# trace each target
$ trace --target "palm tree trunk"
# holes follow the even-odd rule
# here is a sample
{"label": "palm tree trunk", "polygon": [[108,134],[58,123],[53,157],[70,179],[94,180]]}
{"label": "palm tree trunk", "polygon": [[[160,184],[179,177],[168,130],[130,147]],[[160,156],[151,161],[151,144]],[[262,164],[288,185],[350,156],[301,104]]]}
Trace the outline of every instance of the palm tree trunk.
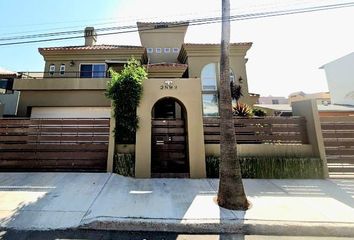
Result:
{"label": "palm tree trunk", "polygon": [[248,205],[243,186],[240,165],[237,159],[237,153],[235,132],[232,111],[232,104],[230,86],[229,48],[230,34],[230,4],[229,0],[222,0],[222,30],[221,49],[220,72],[220,99],[219,103],[220,113],[220,172],[219,174],[220,178],[217,201],[219,206],[230,209],[239,210],[243,210],[247,209]]}

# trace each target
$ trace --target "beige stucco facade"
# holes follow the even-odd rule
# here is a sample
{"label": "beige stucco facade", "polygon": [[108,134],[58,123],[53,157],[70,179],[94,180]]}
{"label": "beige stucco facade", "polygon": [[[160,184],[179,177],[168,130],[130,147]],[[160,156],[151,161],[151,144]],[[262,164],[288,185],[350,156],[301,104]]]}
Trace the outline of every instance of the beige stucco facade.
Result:
{"label": "beige stucco facade", "polygon": [[[29,116],[33,107],[45,117],[57,108],[84,107],[88,109],[100,107],[105,108],[110,107],[111,103],[104,95],[109,77],[108,73],[98,77],[93,74],[93,65],[104,65],[104,71],[111,67],[115,69],[121,68],[132,57],[140,61],[148,73],[148,79],[143,82],[143,96],[137,111],[139,122],[139,128],[136,134],[136,144],[126,146],[114,144],[114,139],[110,138],[110,146],[109,151],[118,153],[135,152],[136,161],[135,166],[136,177],[147,178],[151,176],[152,136],[152,110],[156,102],[165,98],[173,98],[182,106],[185,112],[184,116],[186,135],[185,144],[190,178],[202,178],[206,176],[205,161],[205,151],[203,127],[202,69],[207,65],[214,62],[217,67],[220,61],[220,44],[187,44],[183,42],[188,27],[188,23],[178,26],[174,23],[138,23],[139,34],[142,46],[100,45],[96,45],[96,36],[93,28],[87,28],[90,32],[85,33],[85,45],[81,46],[55,47],[42,48],[38,49],[45,61],[44,72],[42,76],[28,73],[14,82],[14,89],[21,91],[21,96],[18,109],[18,116]],[[243,95],[242,102],[250,103],[246,70],[246,54],[252,43],[235,43],[230,45],[230,67],[237,81],[241,79]],[[92,65],[92,78],[83,75],[83,65]],[[107,170],[112,171],[112,157],[108,161]],[[215,77],[219,83],[219,70],[217,70]],[[165,88],[166,83],[173,88]],[[64,71],[60,71],[63,65]]]}
{"label": "beige stucco facade", "polygon": [[[136,177],[142,178],[146,178],[150,177],[151,171],[151,129],[152,109],[155,103],[159,100],[166,97],[174,98],[183,104],[186,110],[187,118],[187,144],[190,173],[190,178],[206,178],[204,141],[202,112],[201,103],[201,85],[199,77],[192,79],[149,79],[145,81],[143,86],[144,90],[140,105],[137,110],[137,114],[139,118],[139,128],[136,135],[136,144],[135,148],[136,158],[136,166],[135,171]],[[164,86],[165,81],[173,81],[173,86],[178,87],[171,89],[161,89],[161,86]]]}

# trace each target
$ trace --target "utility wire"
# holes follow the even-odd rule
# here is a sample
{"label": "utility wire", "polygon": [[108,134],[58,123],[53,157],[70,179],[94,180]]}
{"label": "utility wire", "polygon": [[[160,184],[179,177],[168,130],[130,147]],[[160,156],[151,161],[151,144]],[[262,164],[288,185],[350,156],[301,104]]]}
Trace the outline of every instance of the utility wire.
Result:
{"label": "utility wire", "polygon": [[[352,7],[354,6],[354,2],[347,3],[327,5],[295,9],[256,13],[237,15],[230,16],[230,21],[239,21],[253,19],[263,18],[296,14],[336,9],[341,8]],[[169,28],[184,26],[188,25],[193,26],[201,25],[218,23],[222,21],[221,17],[209,17],[211,18],[189,19],[191,20],[180,21],[170,24]],[[136,25],[128,25],[130,26],[109,27],[96,29],[97,32],[104,32],[106,31],[121,30],[119,31],[104,33],[97,33],[97,36],[102,36],[119,34],[137,32],[138,30]],[[16,45],[23,44],[44,42],[64,40],[82,38],[82,35],[78,36],[74,36],[64,37],[45,39],[25,41],[13,42],[5,43],[1,43],[0,46]],[[81,34],[85,31],[73,31],[61,32],[46,34],[40,34],[32,35],[20,36],[16,39],[34,38],[49,37],[60,35],[66,35]],[[155,28],[145,28],[140,31],[147,31],[152,30]],[[9,41],[3,38],[0,38],[0,41]]]}
{"label": "utility wire", "polygon": [[[3,36],[9,36],[18,34],[31,33],[49,31],[68,29],[82,28],[88,24],[98,26],[96,25],[101,25],[116,24],[118,20],[121,24],[122,22],[141,21],[151,21],[151,19],[155,19],[158,17],[152,17],[138,18],[130,16],[131,17],[121,18],[120,19],[112,18],[85,19],[68,21],[64,21],[47,23],[43,23],[19,25],[9,25],[4,27],[12,28],[15,27],[47,25],[51,25],[56,24],[65,23],[86,22],[86,25],[66,26],[54,28],[41,29],[26,31],[6,33],[2,33]],[[292,0],[293,1],[291,4],[282,2],[281,4],[267,3],[259,4],[259,3],[251,5],[247,3],[247,7],[235,8],[229,10],[233,11],[237,10],[239,13],[240,11],[259,10],[266,11],[267,8],[272,7],[273,8],[282,6],[283,7],[290,7],[300,5],[305,3],[308,4],[312,4],[307,0]],[[163,16],[161,17],[167,17],[171,18],[172,17],[191,16],[195,16],[200,13],[195,12],[186,13],[173,15]],[[217,13],[222,10],[215,10],[213,11],[207,11],[210,12]],[[107,22],[107,20],[115,20],[111,21]],[[97,22],[89,22],[91,21],[99,21]],[[313,0],[311,1],[318,2]]]}
{"label": "utility wire", "polygon": [[[1,41],[20,40],[25,39],[42,38],[59,36],[64,35],[72,35],[83,34],[85,30],[75,30],[71,31],[65,31],[39,34],[25,35],[10,37],[4,37],[0,38],[0,42]],[[255,13],[257,15],[276,13],[280,13],[282,12],[287,13],[293,11],[297,11],[313,9],[314,10],[318,8],[339,7],[346,7],[353,6],[354,2],[349,2],[345,3],[328,5],[318,6],[307,8],[302,8],[286,10],[279,11]],[[97,27],[96,32],[112,31],[113,30],[132,29],[137,27],[134,25],[129,25],[131,26],[116,27],[112,27],[98,28]],[[193,22],[197,22],[207,20],[217,20],[222,19],[219,17],[212,17],[208,18],[203,18],[188,20],[186,21]],[[245,15],[234,15],[234,17],[242,17]],[[247,15],[249,14],[244,14]]]}

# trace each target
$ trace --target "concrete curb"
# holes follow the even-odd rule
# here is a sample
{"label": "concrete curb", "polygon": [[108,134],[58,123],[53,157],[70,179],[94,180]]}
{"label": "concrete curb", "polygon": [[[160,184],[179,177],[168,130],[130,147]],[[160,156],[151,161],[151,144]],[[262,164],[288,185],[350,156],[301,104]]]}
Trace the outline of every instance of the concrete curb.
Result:
{"label": "concrete curb", "polygon": [[153,231],[168,232],[193,233],[207,233],[214,234],[227,233],[253,235],[267,235],[290,236],[316,236],[349,237],[354,237],[354,223],[315,222],[301,222],[250,220],[225,220],[220,223],[219,220],[194,220],[172,219],[164,219],[122,218],[112,218],[103,217],[90,221],[84,222],[80,225],[79,229],[106,230],[133,231]]}

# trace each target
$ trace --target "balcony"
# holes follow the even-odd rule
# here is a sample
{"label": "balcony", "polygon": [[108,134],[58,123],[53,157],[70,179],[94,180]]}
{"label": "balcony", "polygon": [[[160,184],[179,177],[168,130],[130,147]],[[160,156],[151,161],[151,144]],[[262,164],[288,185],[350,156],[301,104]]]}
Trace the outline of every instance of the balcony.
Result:
{"label": "balcony", "polygon": [[102,90],[106,89],[107,81],[111,78],[107,72],[99,72],[67,72],[63,73],[59,72],[23,72],[19,73],[19,77],[14,81],[13,89],[21,91],[32,90]]}

